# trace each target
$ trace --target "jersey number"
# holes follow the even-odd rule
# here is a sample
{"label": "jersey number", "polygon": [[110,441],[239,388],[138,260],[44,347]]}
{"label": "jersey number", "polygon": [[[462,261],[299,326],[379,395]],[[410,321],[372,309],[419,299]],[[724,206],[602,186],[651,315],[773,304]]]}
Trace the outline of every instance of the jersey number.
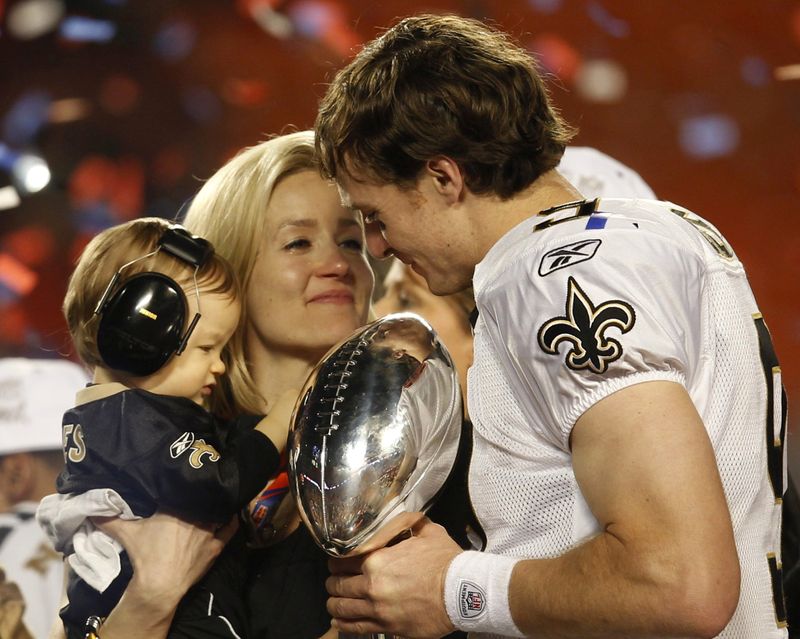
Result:
{"label": "jersey number", "polygon": [[691,224],[701,235],[721,258],[731,260],[736,257],[731,246],[718,230],[711,224],[699,216],[689,211],[675,208],[671,208],[670,211],[677,215]]}
{"label": "jersey number", "polygon": [[[787,401],[781,378],[781,371],[768,329],[760,312],[753,315],[759,339],[760,355],[767,391],[766,438],[768,471],[776,505],[781,505],[785,486],[784,467],[784,450],[787,421]],[[767,560],[769,565],[777,623],[779,627],[786,627],[787,621],[782,576],[782,568],[774,553],[768,553]]]}
{"label": "jersey number", "polygon": [[81,462],[85,458],[86,450],[81,425],[79,424],[65,424],[63,427],[62,438],[65,461],[71,461],[77,463]]}
{"label": "jersey number", "polygon": [[533,232],[538,232],[559,224],[584,217],[591,216],[596,210],[600,199],[598,199],[583,201],[571,202],[542,211],[538,214],[534,225]]}

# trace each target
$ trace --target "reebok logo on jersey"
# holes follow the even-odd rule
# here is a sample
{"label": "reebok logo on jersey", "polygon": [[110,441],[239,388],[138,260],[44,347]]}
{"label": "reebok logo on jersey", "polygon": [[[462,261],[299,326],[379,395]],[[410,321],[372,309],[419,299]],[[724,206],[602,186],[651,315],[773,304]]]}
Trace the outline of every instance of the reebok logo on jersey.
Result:
{"label": "reebok logo on jersey", "polygon": [[543,277],[557,270],[586,261],[594,257],[601,243],[601,239],[590,239],[570,243],[546,253],[541,260],[538,271],[539,275]]}
{"label": "reebok logo on jersey", "polygon": [[607,329],[614,327],[622,333],[628,332],[635,324],[635,313],[632,305],[620,300],[611,300],[595,306],[573,277],[569,277],[565,315],[551,319],[541,326],[537,336],[540,347],[548,354],[558,354],[558,347],[563,340],[571,343],[572,347],[567,353],[566,364],[572,370],[588,369],[595,373],[602,374],[607,370],[610,363],[620,358],[623,351],[619,341],[605,336]]}
{"label": "reebok logo on jersey", "polygon": [[177,458],[192,446],[195,438],[193,433],[189,432],[185,432],[170,445],[170,454],[173,459]]}
{"label": "reebok logo on jersey", "polygon": [[486,606],[486,598],[484,590],[476,584],[470,581],[462,580],[459,584],[459,615],[464,619],[473,619],[479,617],[485,612]]}

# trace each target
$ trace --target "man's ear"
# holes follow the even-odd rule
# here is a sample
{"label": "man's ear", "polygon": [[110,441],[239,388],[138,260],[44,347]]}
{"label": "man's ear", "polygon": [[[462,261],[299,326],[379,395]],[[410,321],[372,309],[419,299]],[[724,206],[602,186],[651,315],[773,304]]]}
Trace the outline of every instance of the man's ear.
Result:
{"label": "man's ear", "polygon": [[459,202],[462,198],[465,187],[464,177],[460,167],[453,159],[446,156],[438,156],[427,161],[425,169],[427,175],[432,181],[435,190],[447,199],[451,203]]}

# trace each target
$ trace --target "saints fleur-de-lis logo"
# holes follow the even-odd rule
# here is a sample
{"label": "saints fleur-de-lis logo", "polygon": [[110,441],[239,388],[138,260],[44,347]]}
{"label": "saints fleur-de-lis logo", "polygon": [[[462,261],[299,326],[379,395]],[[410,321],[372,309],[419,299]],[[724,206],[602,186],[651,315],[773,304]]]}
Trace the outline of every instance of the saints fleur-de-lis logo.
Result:
{"label": "saints fleur-de-lis logo", "polygon": [[203,439],[196,439],[191,446],[192,452],[189,458],[189,463],[193,468],[198,469],[203,466],[204,458],[211,462],[217,462],[220,458],[218,451],[211,445],[206,443]]}
{"label": "saints fleur-de-lis logo", "polygon": [[617,340],[607,337],[605,333],[610,327],[615,327],[622,333],[628,332],[635,324],[635,313],[632,305],[620,300],[611,300],[595,306],[575,280],[569,276],[565,316],[553,318],[541,326],[538,333],[538,341],[541,348],[548,354],[558,354],[558,347],[562,341],[569,341],[573,347],[567,353],[566,363],[569,368],[575,370],[588,369],[595,373],[605,373],[610,363],[620,358],[622,354],[622,347]]}

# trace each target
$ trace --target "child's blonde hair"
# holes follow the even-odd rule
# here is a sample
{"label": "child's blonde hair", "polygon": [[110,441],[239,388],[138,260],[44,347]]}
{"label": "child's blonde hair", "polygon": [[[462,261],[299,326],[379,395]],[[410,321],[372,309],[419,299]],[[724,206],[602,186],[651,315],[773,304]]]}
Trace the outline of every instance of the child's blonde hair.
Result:
{"label": "child's blonde hair", "polygon": [[[157,249],[159,240],[171,224],[160,218],[140,218],[108,229],[95,236],[84,249],[70,278],[63,306],[64,314],[77,354],[88,367],[105,366],[97,348],[97,332],[100,316],[95,314],[95,310],[114,274],[124,265]],[[210,293],[226,295],[237,301],[241,297],[240,286],[231,266],[224,258],[214,253],[197,271],[197,283],[199,288]],[[155,255],[130,265],[120,274],[123,280],[141,272],[152,271],[166,275],[177,281],[186,290],[192,281],[194,267],[162,250]]]}

